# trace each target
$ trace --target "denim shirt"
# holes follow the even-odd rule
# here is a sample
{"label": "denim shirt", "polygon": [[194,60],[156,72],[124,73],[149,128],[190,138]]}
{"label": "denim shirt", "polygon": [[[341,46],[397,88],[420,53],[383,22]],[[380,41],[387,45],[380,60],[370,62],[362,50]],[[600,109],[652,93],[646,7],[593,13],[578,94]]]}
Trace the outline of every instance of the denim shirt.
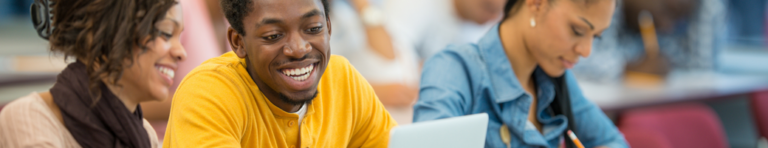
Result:
{"label": "denim shirt", "polygon": [[[528,112],[533,98],[525,92],[515,75],[499,38],[497,25],[490,30],[477,44],[471,44],[456,46],[450,46],[427,60],[424,66],[420,87],[419,99],[414,107],[414,122],[426,121],[478,113],[489,113],[489,122],[485,145],[492,148],[515,147],[558,147],[561,141],[562,134],[566,129],[568,122],[564,115],[553,116],[546,110],[553,101],[555,94],[555,85],[552,79],[539,68],[535,70],[532,77],[537,87],[537,96],[538,100],[536,117],[542,125],[542,132],[538,131],[528,120]],[[599,108],[584,97],[572,73],[566,70],[565,75],[570,95],[574,119],[577,124],[575,133],[586,147],[606,146],[616,148],[628,147],[623,136],[614,125]],[[502,140],[500,131],[505,124],[512,138],[506,140]],[[510,141],[509,146],[502,141]]]}

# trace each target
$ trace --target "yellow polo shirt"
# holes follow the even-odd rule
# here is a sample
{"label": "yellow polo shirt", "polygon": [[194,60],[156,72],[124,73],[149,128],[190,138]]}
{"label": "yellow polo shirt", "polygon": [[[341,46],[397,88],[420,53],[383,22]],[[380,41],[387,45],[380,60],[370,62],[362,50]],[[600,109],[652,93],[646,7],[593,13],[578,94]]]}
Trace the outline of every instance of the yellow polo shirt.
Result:
{"label": "yellow polo shirt", "polygon": [[298,120],[298,115],[286,112],[269,102],[247,72],[245,60],[237,57],[234,53],[230,52],[221,56],[208,60],[189,73],[181,82],[173,98],[169,121],[162,146],[168,148],[213,147],[306,148],[315,147],[319,148],[366,147],[387,147],[390,130],[397,124],[380,102],[369,84],[344,57],[333,55],[318,85],[318,95],[307,107],[307,112],[302,122]]}

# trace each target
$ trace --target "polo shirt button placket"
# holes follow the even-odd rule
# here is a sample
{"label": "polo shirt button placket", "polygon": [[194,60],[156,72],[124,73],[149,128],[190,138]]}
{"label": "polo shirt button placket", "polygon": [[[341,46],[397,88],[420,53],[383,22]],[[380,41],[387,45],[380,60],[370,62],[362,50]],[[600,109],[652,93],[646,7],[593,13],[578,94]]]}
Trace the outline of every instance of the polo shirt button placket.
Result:
{"label": "polo shirt button placket", "polygon": [[291,126],[293,126],[294,122],[295,121],[289,121],[288,124],[289,128]]}

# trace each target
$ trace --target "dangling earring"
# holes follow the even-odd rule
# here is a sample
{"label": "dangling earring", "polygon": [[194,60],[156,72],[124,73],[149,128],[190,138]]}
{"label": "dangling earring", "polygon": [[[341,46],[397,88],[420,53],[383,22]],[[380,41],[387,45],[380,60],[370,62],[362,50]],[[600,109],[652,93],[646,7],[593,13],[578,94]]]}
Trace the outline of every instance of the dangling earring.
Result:
{"label": "dangling earring", "polygon": [[531,27],[535,27],[536,25],[535,19],[532,17],[531,16],[530,23]]}

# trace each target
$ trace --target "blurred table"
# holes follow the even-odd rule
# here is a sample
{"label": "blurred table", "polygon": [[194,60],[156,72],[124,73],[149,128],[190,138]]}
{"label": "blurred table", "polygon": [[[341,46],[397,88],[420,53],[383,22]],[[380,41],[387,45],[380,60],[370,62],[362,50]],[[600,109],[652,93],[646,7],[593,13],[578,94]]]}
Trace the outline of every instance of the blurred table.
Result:
{"label": "blurred table", "polygon": [[23,96],[27,95],[32,92],[38,92],[47,91],[55,83],[58,73],[66,67],[67,63],[63,58],[49,55],[47,54],[40,54],[36,55],[0,55],[0,104],[6,103]]}
{"label": "blurred table", "polygon": [[21,17],[19,18],[9,18],[2,21],[9,21],[0,24],[0,104],[9,102],[15,99],[29,94],[33,92],[47,91],[54,83],[58,72],[66,66],[66,62],[59,56],[50,53],[48,47],[48,42],[37,35],[28,17]]}
{"label": "blurred table", "polygon": [[667,78],[665,83],[656,87],[647,87],[643,88],[629,87],[621,83],[610,84],[600,83],[595,83],[587,81],[578,81],[585,96],[607,112],[639,107],[683,102],[704,101],[733,98],[740,95],[746,95],[756,91],[764,90],[768,90],[768,50],[764,49],[747,48],[739,47],[733,47],[722,52],[718,59],[718,70],[715,72],[672,72]]}
{"label": "blurred table", "polygon": [[663,86],[652,88],[635,88],[627,87],[621,84],[598,84],[587,82],[580,82],[584,95],[599,106],[606,111],[612,111],[630,108],[663,104],[693,101],[705,101],[715,99],[721,99],[739,95],[744,95],[756,91],[768,89],[768,77],[751,76],[747,75],[737,75],[716,74],[708,76],[681,76],[668,79],[668,82]]}
{"label": "blurred table", "polygon": [[63,59],[61,60],[41,60],[50,58],[46,56],[18,56],[14,57],[0,57],[0,84],[0,105],[11,101],[17,98],[27,95],[32,92],[38,92],[47,91],[55,82],[58,74],[66,65]]}
{"label": "blurred table", "polygon": [[56,77],[61,70],[67,66],[66,62],[60,57],[56,57],[45,54],[41,55],[0,55],[0,104],[7,103],[15,99],[29,94],[32,92],[38,92],[47,91],[56,82]]}

